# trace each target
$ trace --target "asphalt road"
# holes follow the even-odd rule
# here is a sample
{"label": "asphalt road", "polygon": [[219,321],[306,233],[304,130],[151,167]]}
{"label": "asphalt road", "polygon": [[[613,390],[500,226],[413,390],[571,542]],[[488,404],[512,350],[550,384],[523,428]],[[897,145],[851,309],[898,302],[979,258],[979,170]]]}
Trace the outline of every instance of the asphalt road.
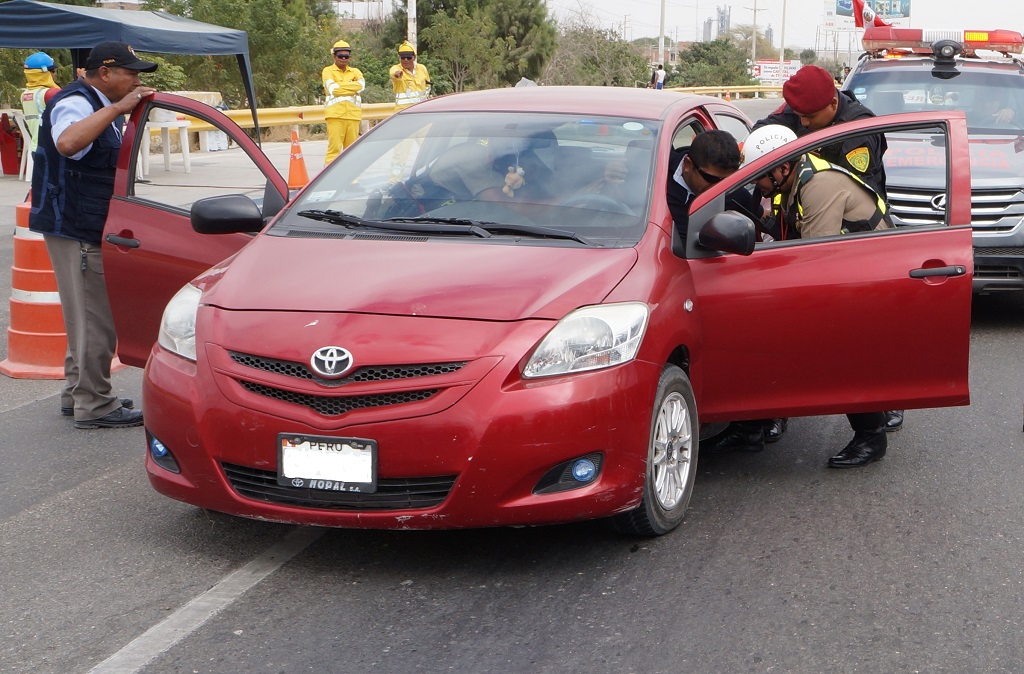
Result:
{"label": "asphalt road", "polygon": [[[1024,294],[977,298],[972,312],[971,407],[910,411],[885,460],[858,471],[829,471],[824,462],[849,436],[844,416],[794,419],[784,439],[761,454],[702,456],[688,518],[677,532],[658,539],[630,539],[610,533],[599,523],[555,527],[451,532],[373,532],[305,529],[232,518],[171,501],[151,491],[143,471],[143,429],[76,431],[59,413],[58,382],[0,379],[0,672],[66,673],[79,672],[476,672],[1024,672],[1024,482],[1021,355],[1024,350]],[[140,399],[141,371],[131,367],[114,375],[117,392]],[[912,344],[882,344],[878,358],[896,361]],[[0,267],[11,268],[12,245],[0,238]]]}

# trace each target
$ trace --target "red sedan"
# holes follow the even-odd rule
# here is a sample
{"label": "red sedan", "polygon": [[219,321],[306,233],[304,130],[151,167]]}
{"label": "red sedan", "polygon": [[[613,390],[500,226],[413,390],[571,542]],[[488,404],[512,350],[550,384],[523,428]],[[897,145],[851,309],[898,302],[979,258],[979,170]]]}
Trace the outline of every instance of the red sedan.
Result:
{"label": "red sedan", "polygon": [[[247,517],[325,526],[417,529],[542,524],[608,517],[623,530],[648,535],[668,533],[682,521],[693,489],[701,426],[730,420],[968,404],[967,376],[972,260],[966,125],[962,117],[905,114],[853,123],[801,138],[715,185],[692,203],[687,241],[676,233],[665,199],[671,153],[706,129],[723,128],[742,141],[749,123],[735,107],[717,99],[643,90],[541,87],[458,94],[417,104],[375,127],[290,200],[286,182],[246,134],[216,109],[162,93],[135,112],[127,131],[104,241],[107,282],[118,328],[120,360],[145,367],[146,468],[157,491],[197,506]],[[818,239],[756,243],[753,222],[726,209],[725,193],[748,185],[774,163],[846,134],[924,130],[945,150],[947,208],[944,225]],[[224,152],[192,156],[191,173],[139,169],[140,128],[156,112],[208,122],[228,135],[247,168],[225,170]],[[893,358],[891,344],[915,344]]]}

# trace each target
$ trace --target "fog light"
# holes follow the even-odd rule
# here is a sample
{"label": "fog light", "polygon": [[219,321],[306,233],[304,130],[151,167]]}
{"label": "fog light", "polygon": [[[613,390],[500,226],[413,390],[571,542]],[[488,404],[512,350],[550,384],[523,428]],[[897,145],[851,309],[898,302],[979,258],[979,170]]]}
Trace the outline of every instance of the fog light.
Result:
{"label": "fog light", "polygon": [[160,441],[154,437],[150,437],[149,444],[149,449],[152,460],[160,467],[171,472],[180,474],[180,469],[168,448]]}
{"label": "fog light", "polygon": [[592,481],[596,474],[597,470],[594,462],[586,458],[576,460],[572,466],[572,477],[582,483],[586,483]]}

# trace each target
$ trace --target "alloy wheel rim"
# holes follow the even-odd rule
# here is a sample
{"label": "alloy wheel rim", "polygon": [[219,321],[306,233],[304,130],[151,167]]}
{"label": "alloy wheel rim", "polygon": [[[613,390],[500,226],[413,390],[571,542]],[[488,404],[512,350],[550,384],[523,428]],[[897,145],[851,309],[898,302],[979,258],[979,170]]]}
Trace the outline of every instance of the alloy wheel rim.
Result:
{"label": "alloy wheel rim", "polygon": [[683,497],[692,467],[693,436],[691,419],[686,401],[681,394],[674,392],[665,398],[658,413],[653,440],[653,465],[654,491],[660,506],[667,510],[675,509]]}

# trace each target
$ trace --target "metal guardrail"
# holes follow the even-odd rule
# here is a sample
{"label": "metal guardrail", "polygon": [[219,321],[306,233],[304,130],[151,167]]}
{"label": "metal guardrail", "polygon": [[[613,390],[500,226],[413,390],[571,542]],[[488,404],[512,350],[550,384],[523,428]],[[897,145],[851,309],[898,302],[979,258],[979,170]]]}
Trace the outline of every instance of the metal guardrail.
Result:
{"label": "metal guardrail", "polygon": [[[320,105],[257,109],[257,114],[262,128],[282,126],[288,127],[299,125],[320,124],[324,123],[324,107]],[[781,94],[782,86],[770,86],[752,85],[750,86],[717,86],[668,88],[669,91],[715,96],[720,98],[750,96],[757,97],[761,94],[773,93]],[[375,122],[385,119],[395,112],[395,105],[391,103],[380,103],[376,104],[363,104],[362,115],[364,121]],[[223,111],[242,128],[254,128],[251,112],[245,109]],[[192,124],[189,128],[190,132],[212,131],[216,128],[207,123],[190,117]]]}

